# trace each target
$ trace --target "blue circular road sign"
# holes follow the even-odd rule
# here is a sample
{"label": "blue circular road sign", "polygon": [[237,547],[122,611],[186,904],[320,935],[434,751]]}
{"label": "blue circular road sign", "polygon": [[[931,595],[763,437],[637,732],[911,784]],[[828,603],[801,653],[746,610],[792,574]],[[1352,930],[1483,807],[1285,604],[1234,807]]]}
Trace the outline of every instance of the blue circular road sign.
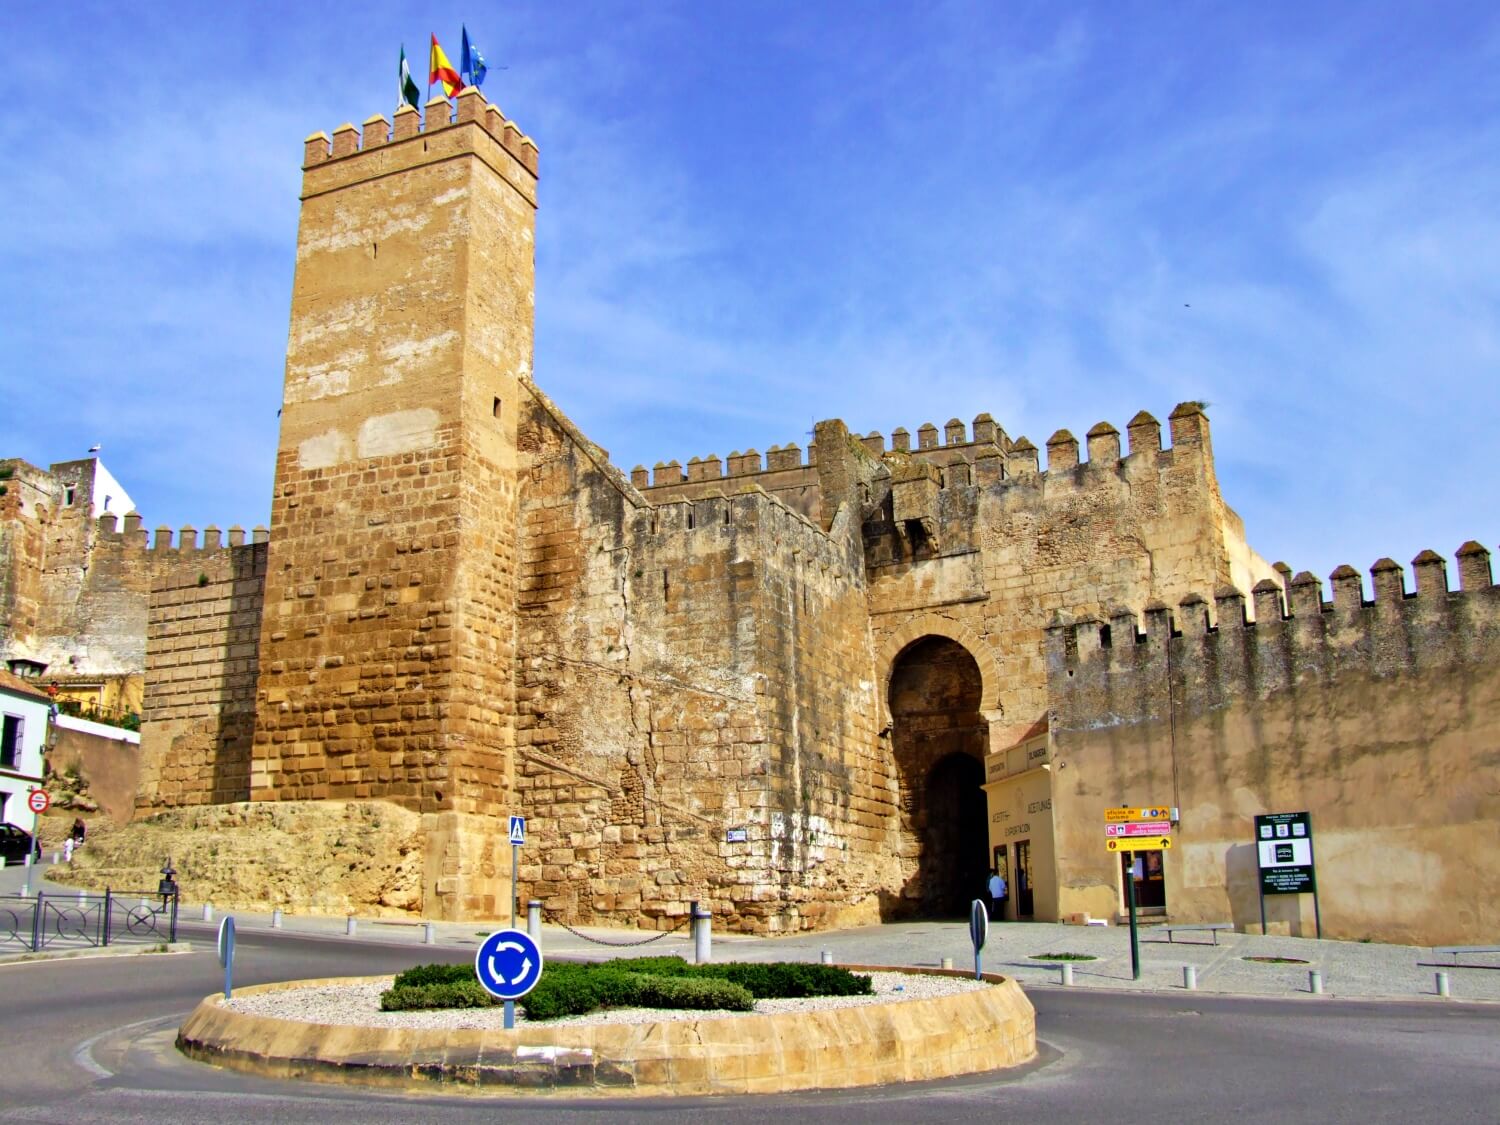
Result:
{"label": "blue circular road sign", "polygon": [[539,980],[543,967],[543,957],[538,945],[524,930],[504,929],[492,933],[484,940],[476,954],[475,963],[476,976],[482,987],[498,998],[506,1000],[518,999],[531,991]]}

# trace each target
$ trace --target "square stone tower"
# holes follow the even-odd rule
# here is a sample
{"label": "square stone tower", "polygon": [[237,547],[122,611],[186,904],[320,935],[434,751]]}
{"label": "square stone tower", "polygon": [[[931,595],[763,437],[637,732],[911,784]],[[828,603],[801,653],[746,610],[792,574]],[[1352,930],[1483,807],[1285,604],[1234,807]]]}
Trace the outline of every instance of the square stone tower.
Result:
{"label": "square stone tower", "polygon": [[537,147],[471,88],[459,96],[455,115],[441,97],[427,103],[425,127],[412,107],[336,131],[307,141],[266,585],[251,783],[253,801],[387,799],[424,815],[424,909],[431,917],[494,913],[504,904],[503,822],[514,792],[516,467],[518,380],[531,371]]}

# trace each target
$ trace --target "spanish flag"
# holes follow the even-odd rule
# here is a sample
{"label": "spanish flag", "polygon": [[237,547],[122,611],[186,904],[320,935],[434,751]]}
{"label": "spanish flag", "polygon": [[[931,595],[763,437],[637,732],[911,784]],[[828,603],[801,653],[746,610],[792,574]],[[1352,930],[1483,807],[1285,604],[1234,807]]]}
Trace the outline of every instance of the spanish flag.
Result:
{"label": "spanish flag", "polygon": [[429,75],[429,86],[441,80],[446,95],[451,98],[465,87],[459,74],[453,67],[437,40],[434,33],[431,40]]}

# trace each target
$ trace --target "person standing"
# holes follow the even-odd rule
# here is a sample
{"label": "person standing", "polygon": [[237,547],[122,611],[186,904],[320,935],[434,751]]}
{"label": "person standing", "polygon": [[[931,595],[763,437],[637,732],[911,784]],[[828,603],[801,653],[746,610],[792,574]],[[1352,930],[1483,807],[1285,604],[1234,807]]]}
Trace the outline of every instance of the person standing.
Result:
{"label": "person standing", "polygon": [[991,904],[990,916],[992,920],[1004,920],[1004,903],[1008,895],[1008,889],[1007,882],[1004,876],[998,869],[994,869],[991,874],[988,887]]}

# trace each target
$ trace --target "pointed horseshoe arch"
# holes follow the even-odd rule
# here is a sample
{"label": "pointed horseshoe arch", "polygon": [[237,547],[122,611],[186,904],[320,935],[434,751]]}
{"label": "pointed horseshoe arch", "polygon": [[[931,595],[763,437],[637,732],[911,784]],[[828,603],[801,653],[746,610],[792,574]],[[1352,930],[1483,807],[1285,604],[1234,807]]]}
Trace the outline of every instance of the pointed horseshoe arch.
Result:
{"label": "pointed horseshoe arch", "polygon": [[927,613],[911,619],[888,637],[882,646],[879,663],[882,678],[880,700],[884,721],[890,723],[889,703],[890,683],[897,659],[908,646],[926,636],[936,636],[948,639],[962,646],[978,664],[981,681],[980,713],[987,719],[997,719],[1001,713],[999,698],[1000,672],[998,663],[988,643],[972,630],[950,619]]}

